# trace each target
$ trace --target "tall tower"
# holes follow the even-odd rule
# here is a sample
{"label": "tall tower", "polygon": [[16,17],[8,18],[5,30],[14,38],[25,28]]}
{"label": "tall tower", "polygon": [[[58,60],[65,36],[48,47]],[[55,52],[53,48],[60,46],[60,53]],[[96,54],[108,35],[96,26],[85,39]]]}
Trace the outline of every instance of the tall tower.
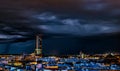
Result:
{"label": "tall tower", "polygon": [[42,57],[42,35],[37,35],[36,38],[36,45],[35,54],[38,56]]}

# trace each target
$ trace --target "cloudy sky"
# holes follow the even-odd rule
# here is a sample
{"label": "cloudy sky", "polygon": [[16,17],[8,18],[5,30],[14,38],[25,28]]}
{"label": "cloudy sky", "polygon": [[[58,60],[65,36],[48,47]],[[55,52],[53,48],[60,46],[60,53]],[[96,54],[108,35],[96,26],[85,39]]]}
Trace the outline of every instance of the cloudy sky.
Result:
{"label": "cloudy sky", "polygon": [[[43,39],[44,53],[45,55],[48,51],[50,55],[51,54],[53,53],[60,54],[69,54],[79,53],[81,50],[87,53],[96,53],[100,53],[101,51],[106,52],[113,50],[114,51],[118,51],[120,44],[119,46],[120,21],[120,1],[118,0],[67,0],[21,0],[2,0],[0,3],[0,43],[1,43],[0,47],[2,50],[0,53],[19,53],[26,52],[30,53],[34,51],[35,45],[35,35],[39,34],[43,34]],[[75,48],[73,53],[71,53],[73,47]],[[14,50],[18,50],[20,52],[14,52]],[[96,51],[95,50],[99,48],[99,49],[100,50]],[[69,52],[67,53],[63,53],[67,51]],[[87,52],[87,50],[91,50],[89,51]],[[27,50],[30,49],[29,51]]]}

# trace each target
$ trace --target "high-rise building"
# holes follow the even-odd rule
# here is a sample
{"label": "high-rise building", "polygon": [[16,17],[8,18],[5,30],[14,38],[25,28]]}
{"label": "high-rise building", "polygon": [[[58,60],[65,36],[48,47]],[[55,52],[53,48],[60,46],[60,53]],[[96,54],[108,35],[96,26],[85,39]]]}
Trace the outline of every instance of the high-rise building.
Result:
{"label": "high-rise building", "polygon": [[36,45],[35,54],[38,56],[42,57],[42,35],[37,35],[36,38]]}

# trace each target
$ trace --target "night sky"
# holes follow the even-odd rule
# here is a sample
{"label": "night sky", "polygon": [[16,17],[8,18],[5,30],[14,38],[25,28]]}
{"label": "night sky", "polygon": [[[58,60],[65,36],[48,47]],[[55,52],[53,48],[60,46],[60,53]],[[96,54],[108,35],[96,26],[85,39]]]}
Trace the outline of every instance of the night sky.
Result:
{"label": "night sky", "polygon": [[35,46],[35,35],[40,34],[44,35],[43,36],[43,54],[48,55],[60,55],[77,54],[81,51],[92,54],[97,53],[116,52],[120,52],[120,0],[69,0],[2,0],[0,3],[0,54],[20,54],[24,52],[26,53],[30,53],[34,52]]}

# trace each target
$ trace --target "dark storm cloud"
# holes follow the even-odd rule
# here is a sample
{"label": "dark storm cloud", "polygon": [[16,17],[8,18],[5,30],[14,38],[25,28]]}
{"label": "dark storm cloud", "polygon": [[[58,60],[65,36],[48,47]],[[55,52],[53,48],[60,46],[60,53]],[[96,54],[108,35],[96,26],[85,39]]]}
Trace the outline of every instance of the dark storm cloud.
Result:
{"label": "dark storm cloud", "polygon": [[0,22],[2,27],[0,29],[1,32],[0,39],[17,39],[21,38],[22,39],[27,38],[31,38],[37,34],[44,33],[45,35],[54,34],[64,34],[69,35],[82,36],[97,35],[105,33],[113,33],[120,32],[120,27],[119,23],[120,15],[120,4],[119,6],[120,1],[118,0],[115,1],[111,0],[69,0],[51,0],[53,1],[45,0],[22,0],[24,1],[19,0],[15,1],[9,0],[5,0],[0,2]]}
{"label": "dark storm cloud", "polygon": [[38,28],[42,29],[45,33],[49,33],[64,34],[69,34],[81,36],[86,36],[105,33],[110,33],[119,32],[120,30],[119,28],[120,26],[119,24],[115,24],[117,21],[114,20],[110,21],[111,20],[107,21],[101,20],[96,19],[91,21],[85,20],[87,19],[75,18],[77,19],[70,18],[62,19],[60,18],[56,15],[55,15],[48,13],[43,13],[41,14],[36,16],[36,20],[37,19],[41,21],[45,22],[45,25],[37,25],[36,29],[37,28]]}

